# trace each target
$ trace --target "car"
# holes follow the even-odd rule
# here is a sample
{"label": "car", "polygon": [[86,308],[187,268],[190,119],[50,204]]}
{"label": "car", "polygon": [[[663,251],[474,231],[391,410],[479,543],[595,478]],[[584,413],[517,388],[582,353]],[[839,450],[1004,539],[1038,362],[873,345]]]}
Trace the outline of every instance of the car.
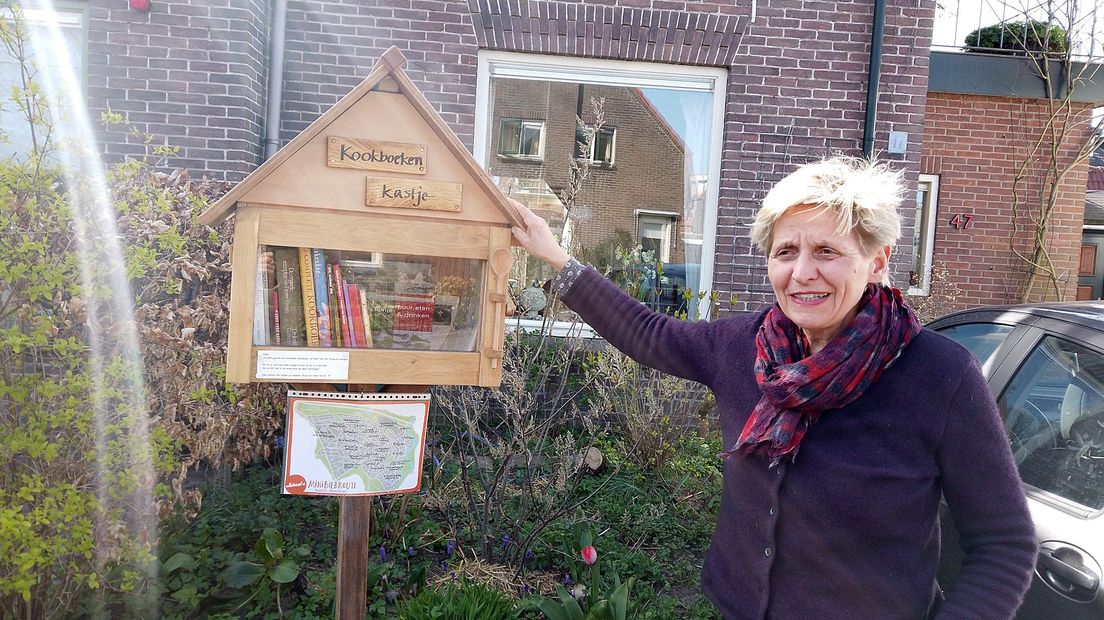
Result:
{"label": "car", "polygon": [[[641,284],[641,299],[652,309],[662,313],[682,315],[690,309],[689,301],[698,292],[692,285],[698,282],[700,277],[700,265],[693,263],[667,263],[652,272],[657,274],[647,279]],[[689,318],[696,318],[693,312]]]}
{"label": "car", "polygon": [[[1095,301],[978,308],[956,312],[932,321],[928,327],[962,344],[977,357],[1000,410],[1041,546],[1034,577],[1017,619],[1075,620],[1104,618],[1104,594],[1101,565],[1104,560],[1104,302]],[[944,551],[939,572],[939,582],[945,589],[953,583],[961,557],[952,519],[942,518]]]}

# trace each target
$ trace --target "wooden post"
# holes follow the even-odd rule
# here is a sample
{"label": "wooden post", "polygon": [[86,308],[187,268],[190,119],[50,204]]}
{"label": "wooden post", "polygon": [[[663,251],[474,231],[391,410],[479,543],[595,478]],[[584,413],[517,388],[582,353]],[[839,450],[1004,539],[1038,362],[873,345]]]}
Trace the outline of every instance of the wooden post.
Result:
{"label": "wooden post", "polygon": [[[335,620],[363,620],[367,609],[367,587],[368,561],[370,556],[369,543],[372,496],[346,496],[339,499],[339,516],[335,605]],[[386,385],[379,391],[387,393],[424,393],[429,391],[429,385]],[[349,391],[372,392],[371,386],[359,385],[349,385]],[[305,384],[316,390],[335,389],[330,384]]]}
{"label": "wooden post", "polygon": [[335,610],[335,619],[340,620],[363,620],[367,607],[367,582],[369,551],[369,538],[372,500],[372,496],[351,496],[339,498],[339,516]]}

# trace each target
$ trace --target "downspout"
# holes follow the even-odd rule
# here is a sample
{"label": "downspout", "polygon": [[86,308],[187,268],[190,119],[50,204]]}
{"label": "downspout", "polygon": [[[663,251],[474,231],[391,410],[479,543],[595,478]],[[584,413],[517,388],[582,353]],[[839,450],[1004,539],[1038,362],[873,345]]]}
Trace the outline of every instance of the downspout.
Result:
{"label": "downspout", "polygon": [[872,159],[874,148],[875,129],[881,68],[885,13],[885,0],[875,0],[868,80],[868,87],[863,135],[863,154],[866,159]]}
{"label": "downspout", "polygon": [[265,160],[269,159],[280,149],[280,126],[282,103],[282,79],[284,59],[285,41],[287,0],[272,0],[273,11],[268,73],[268,85],[266,107],[265,138],[264,142]]}

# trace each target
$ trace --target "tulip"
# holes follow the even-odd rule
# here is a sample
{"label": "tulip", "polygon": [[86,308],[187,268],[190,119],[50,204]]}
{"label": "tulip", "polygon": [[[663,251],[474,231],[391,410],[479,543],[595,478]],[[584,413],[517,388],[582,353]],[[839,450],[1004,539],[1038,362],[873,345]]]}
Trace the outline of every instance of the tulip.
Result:
{"label": "tulip", "polygon": [[589,566],[594,564],[597,559],[597,553],[596,549],[592,546],[589,545],[582,548],[581,553],[581,557],[585,564]]}

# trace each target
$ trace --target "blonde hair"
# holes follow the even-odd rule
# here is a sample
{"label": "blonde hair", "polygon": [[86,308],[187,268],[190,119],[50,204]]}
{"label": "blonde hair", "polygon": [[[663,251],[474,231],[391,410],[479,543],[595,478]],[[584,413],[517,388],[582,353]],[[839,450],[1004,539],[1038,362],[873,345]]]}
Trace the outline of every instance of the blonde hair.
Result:
{"label": "blonde hair", "polygon": [[856,231],[862,251],[869,255],[886,246],[893,247],[901,234],[901,223],[897,209],[902,201],[905,190],[901,172],[892,170],[886,165],[855,157],[837,155],[803,165],[780,181],[767,193],[751,227],[751,239],[765,254],[769,254],[773,240],[773,228],[778,219],[793,206],[804,205],[823,208],[827,214],[836,218],[838,234],[845,235]]}

